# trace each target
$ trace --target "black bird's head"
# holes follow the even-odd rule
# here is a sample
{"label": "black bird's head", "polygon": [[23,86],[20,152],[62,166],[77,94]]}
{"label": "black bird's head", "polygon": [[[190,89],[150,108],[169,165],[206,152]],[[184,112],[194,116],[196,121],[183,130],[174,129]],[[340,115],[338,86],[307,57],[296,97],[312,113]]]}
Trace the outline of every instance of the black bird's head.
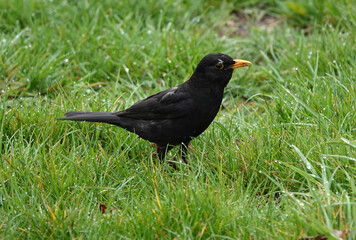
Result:
{"label": "black bird's head", "polygon": [[195,85],[200,87],[209,86],[213,87],[217,86],[221,86],[223,89],[227,85],[231,78],[234,69],[237,68],[248,66],[251,64],[249,61],[241,60],[234,59],[227,55],[222,53],[212,53],[205,56],[199,63],[195,71],[190,80]]}

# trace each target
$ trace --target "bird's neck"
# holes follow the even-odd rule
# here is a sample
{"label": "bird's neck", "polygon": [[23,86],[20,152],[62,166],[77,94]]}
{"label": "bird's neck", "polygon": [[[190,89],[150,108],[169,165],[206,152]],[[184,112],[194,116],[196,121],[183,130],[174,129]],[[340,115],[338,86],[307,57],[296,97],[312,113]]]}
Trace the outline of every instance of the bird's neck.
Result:
{"label": "bird's neck", "polygon": [[191,77],[186,83],[190,86],[190,88],[194,89],[195,91],[204,92],[215,95],[215,97],[222,97],[224,90],[225,86],[226,88],[227,83],[216,81],[215,82],[207,81],[207,77],[195,72]]}

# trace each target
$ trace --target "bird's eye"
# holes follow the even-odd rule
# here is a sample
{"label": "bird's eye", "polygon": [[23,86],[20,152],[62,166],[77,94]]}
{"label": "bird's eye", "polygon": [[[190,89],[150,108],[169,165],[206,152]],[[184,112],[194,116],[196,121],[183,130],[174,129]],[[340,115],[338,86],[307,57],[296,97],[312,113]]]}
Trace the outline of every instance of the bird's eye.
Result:
{"label": "bird's eye", "polygon": [[216,69],[221,70],[225,67],[224,66],[222,62],[220,62],[216,64],[215,67]]}

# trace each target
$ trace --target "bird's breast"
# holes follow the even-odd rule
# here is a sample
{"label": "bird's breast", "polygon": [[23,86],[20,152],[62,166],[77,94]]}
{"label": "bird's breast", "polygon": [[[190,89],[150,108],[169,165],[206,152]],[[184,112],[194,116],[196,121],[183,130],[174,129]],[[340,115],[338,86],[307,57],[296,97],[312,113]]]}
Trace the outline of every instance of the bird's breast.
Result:
{"label": "bird's breast", "polygon": [[191,114],[190,117],[191,126],[193,130],[192,131],[192,136],[195,137],[199,135],[209,126],[216,116],[220,108],[221,102],[222,102],[222,98],[201,98],[196,106],[197,106]]}

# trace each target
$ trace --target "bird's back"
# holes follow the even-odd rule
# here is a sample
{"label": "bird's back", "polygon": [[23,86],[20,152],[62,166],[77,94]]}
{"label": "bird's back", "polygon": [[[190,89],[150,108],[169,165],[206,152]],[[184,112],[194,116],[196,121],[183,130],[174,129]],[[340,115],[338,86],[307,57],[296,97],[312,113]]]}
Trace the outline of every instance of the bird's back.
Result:
{"label": "bird's back", "polygon": [[186,83],[179,86],[162,92],[145,99],[139,102],[127,109],[116,113],[120,120],[117,125],[127,130],[135,133],[141,137],[152,142],[162,145],[167,144],[176,145],[188,140],[201,134],[211,123],[219,110],[222,98],[222,93],[219,95],[214,94],[209,90],[189,88]]}

